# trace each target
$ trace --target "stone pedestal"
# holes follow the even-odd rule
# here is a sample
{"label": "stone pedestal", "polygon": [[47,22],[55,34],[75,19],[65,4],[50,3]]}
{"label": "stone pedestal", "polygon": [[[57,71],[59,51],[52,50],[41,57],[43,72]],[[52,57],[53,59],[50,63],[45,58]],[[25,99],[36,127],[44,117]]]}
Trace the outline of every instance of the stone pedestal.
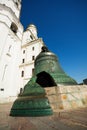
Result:
{"label": "stone pedestal", "polygon": [[75,109],[79,107],[83,107],[87,106],[87,85],[71,85],[73,86],[67,85],[68,86],[61,85],[63,86],[59,86],[49,87],[45,88],[46,93],[47,95],[52,108],[53,108],[54,111],[61,109],[61,110],[64,109],[64,110],[71,109]]}

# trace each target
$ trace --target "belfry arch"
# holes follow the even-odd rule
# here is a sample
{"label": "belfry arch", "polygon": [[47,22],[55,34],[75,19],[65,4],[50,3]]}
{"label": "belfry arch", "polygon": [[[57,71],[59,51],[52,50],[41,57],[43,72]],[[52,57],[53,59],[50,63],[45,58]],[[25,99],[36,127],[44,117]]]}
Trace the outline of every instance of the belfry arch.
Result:
{"label": "belfry arch", "polygon": [[54,80],[50,74],[44,71],[41,72],[37,74],[37,78],[36,82],[43,87],[48,87],[57,86],[57,85]]}

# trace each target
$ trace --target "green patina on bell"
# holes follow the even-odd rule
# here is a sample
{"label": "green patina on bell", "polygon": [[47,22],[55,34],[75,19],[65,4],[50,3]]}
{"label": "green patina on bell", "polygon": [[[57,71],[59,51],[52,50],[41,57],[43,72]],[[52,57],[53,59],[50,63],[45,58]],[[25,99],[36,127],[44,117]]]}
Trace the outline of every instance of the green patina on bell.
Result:
{"label": "green patina on bell", "polygon": [[11,110],[10,115],[13,116],[41,116],[52,115],[53,113],[52,109],[51,108],[47,97],[46,96],[45,90],[44,87],[48,87],[57,86],[59,84],[69,85],[73,85],[77,84],[75,80],[68,76],[63,70],[60,65],[56,55],[48,50],[44,45],[41,52],[36,58],[35,63],[35,68],[34,75],[31,79],[24,87],[24,88],[23,92],[20,93],[17,100],[14,103]]}
{"label": "green patina on bell", "polygon": [[38,84],[36,82],[36,77],[33,77],[25,86],[23,92],[19,94],[18,98],[14,103],[11,110],[10,115],[13,116],[43,116],[52,115],[53,113],[52,109],[51,109],[47,96],[46,98],[46,94],[44,88],[43,88]]}
{"label": "green patina on bell", "polygon": [[[58,84],[70,85],[74,85],[78,83],[77,82],[65,73],[61,67],[58,60],[56,55],[48,50],[47,47],[43,46],[42,48],[42,52],[36,57],[35,64],[35,75],[37,75],[38,79],[37,78],[37,83],[41,84],[41,85],[46,87],[47,86],[54,86]],[[46,83],[49,82],[48,84]]]}

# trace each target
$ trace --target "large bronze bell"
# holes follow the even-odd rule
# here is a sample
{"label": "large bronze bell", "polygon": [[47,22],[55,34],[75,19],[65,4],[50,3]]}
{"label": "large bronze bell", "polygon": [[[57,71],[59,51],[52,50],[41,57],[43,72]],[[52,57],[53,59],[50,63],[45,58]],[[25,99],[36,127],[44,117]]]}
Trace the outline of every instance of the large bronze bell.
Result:
{"label": "large bronze bell", "polygon": [[72,85],[77,84],[75,80],[68,76],[67,75],[63,70],[60,65],[58,60],[55,54],[51,52],[44,46],[42,49],[41,53],[36,57],[35,64],[35,71],[33,76],[29,82],[25,85],[23,92],[19,94],[18,98],[14,103],[11,110],[10,115],[13,116],[39,116],[52,115],[53,113],[52,109],[51,108],[47,97],[46,96],[45,90],[44,87],[49,87],[58,86],[58,84],[68,85]]}

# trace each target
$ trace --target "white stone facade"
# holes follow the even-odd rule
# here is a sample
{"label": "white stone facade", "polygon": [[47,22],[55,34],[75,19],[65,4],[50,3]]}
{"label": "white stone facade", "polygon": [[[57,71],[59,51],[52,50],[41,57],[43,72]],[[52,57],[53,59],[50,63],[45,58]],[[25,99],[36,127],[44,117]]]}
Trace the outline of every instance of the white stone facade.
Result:
{"label": "white stone facade", "polygon": [[42,47],[44,43],[43,43],[42,39],[37,37],[37,31],[35,26],[34,25],[30,25],[27,29],[23,34],[23,39],[21,49],[21,55],[22,57],[20,66],[19,66],[21,74],[21,87],[23,88],[25,84],[29,81],[33,74],[34,70],[34,61],[36,57],[41,51],[41,47]]}
{"label": "white stone facade", "polygon": [[17,96],[20,91],[20,88],[24,88],[23,87],[31,77],[33,73],[34,69],[34,62],[35,58],[39,53],[41,51],[41,47],[43,44],[43,42],[41,38],[38,38],[37,34],[37,30],[35,26],[31,24],[26,30],[25,32],[23,26],[21,23],[19,17],[20,19],[21,1],[22,0],[0,0],[0,103],[13,100]]}

